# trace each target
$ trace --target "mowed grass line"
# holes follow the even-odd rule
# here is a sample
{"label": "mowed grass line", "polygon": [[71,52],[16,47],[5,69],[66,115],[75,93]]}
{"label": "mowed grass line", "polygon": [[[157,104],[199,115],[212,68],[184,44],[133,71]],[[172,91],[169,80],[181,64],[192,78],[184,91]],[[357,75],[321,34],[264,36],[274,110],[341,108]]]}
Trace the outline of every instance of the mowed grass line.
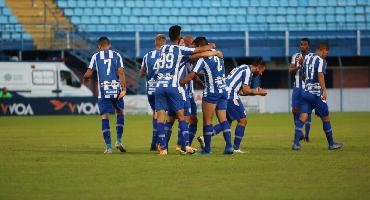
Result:
{"label": "mowed grass line", "polygon": [[[212,139],[213,156],[185,156],[175,154],[174,149],[178,131],[174,128],[169,156],[163,157],[148,151],[151,139],[151,121],[149,116],[126,116],[125,125],[124,142],[129,152],[124,155],[115,150],[113,155],[103,155],[104,146],[100,130],[100,116],[54,116],[32,117],[0,117],[0,199],[109,199],[113,198],[126,199],[294,199],[370,199],[370,113],[332,113],[332,123],[335,139],[345,144],[343,150],[332,152],[327,150],[327,145],[320,120],[314,116],[311,133],[311,143],[303,143],[302,151],[294,152],[290,150],[294,131],[291,114],[283,114],[249,114],[249,121],[242,147],[249,150],[247,154],[227,156],[221,155],[224,145],[222,134]],[[112,138],[114,143],[115,135],[114,120],[111,120]],[[201,122],[198,127],[198,136],[202,131]]]}

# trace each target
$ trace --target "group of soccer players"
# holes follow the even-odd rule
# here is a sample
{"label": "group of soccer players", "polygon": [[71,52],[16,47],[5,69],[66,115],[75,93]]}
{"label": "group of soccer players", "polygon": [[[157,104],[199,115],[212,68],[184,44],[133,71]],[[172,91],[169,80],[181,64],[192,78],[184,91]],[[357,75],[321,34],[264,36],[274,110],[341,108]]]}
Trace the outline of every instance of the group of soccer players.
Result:
{"label": "group of soccer players", "polygon": [[[160,34],[155,37],[155,49],[147,53],[143,59],[140,74],[147,77],[147,94],[149,103],[153,111],[152,128],[152,141],[150,150],[158,151],[160,155],[167,155],[174,121],[178,119],[178,134],[176,151],[185,154],[211,154],[211,137],[223,132],[225,143],[223,154],[244,153],[240,147],[247,123],[246,111],[239,96],[256,95],[266,96],[268,92],[258,86],[253,86],[253,81],[264,73],[265,67],[261,58],[257,59],[250,65],[241,65],[235,68],[226,76],[222,52],[215,50],[216,46],[214,43],[209,43],[205,37],[181,36],[181,27],[176,25],[169,28],[169,43],[164,35]],[[309,52],[310,39],[304,38],[300,41],[301,52],[293,54],[290,70],[295,76],[295,82],[292,97],[292,110],[294,118],[295,132],[293,150],[300,150],[301,146],[299,142],[304,139],[308,143],[312,109],[323,120],[323,128],[327,138],[330,150],[341,148],[343,144],[335,143],[333,140],[328,108],[326,101],[327,96],[324,77],[326,66],[325,58],[329,50],[329,46],[325,43],[320,43],[315,54]],[[101,37],[98,42],[99,52],[93,55],[88,69],[84,76],[84,80],[89,79],[93,74],[93,70],[97,71],[99,90],[98,104],[102,118],[102,131],[106,146],[105,153],[112,154],[108,114],[116,111],[117,117],[116,123],[117,135],[116,148],[123,152],[127,152],[122,143],[122,138],[124,122],[123,111],[123,98],[126,93],[126,89],[122,59],[118,53],[110,50],[110,43],[107,37]],[[191,146],[197,131],[197,109],[194,98],[194,80],[204,87],[202,102],[203,122],[203,135],[197,138],[200,143],[201,151]],[[235,130],[234,142],[232,142],[231,125],[233,121],[237,122]],[[213,118],[216,113],[219,124],[213,125]],[[306,125],[305,136],[302,131],[304,125]],[[204,82],[199,78],[204,76]]]}

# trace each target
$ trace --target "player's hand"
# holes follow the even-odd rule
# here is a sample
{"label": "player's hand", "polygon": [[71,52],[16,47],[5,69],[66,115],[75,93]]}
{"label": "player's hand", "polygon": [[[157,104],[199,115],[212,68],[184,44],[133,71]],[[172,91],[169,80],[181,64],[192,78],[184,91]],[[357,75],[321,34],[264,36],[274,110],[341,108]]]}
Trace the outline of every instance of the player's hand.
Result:
{"label": "player's hand", "polygon": [[224,56],[222,52],[221,51],[217,51],[217,57],[221,58],[222,60],[224,57]]}
{"label": "player's hand", "polygon": [[118,99],[122,99],[126,94],[126,89],[125,89],[121,91],[118,97]]}
{"label": "player's hand", "polygon": [[214,43],[209,43],[209,45],[210,45],[212,49],[216,48],[216,44]]}
{"label": "player's hand", "polygon": [[304,60],[303,57],[299,57],[298,62],[300,66],[298,67],[301,67],[303,63]]}
{"label": "player's hand", "polygon": [[326,101],[327,99],[327,93],[325,89],[322,94],[321,99]]}
{"label": "player's hand", "polygon": [[185,86],[186,83],[183,78],[182,80],[180,80],[179,84],[180,82],[180,86]]}
{"label": "player's hand", "polygon": [[258,93],[262,96],[266,96],[267,95],[267,91],[261,88],[257,88]]}

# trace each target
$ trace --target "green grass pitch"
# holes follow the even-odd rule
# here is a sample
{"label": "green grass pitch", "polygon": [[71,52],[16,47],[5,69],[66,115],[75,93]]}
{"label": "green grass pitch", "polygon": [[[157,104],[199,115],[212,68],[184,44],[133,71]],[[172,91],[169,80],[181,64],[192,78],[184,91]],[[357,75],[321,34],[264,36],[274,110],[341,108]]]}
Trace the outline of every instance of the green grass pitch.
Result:
{"label": "green grass pitch", "polygon": [[[229,156],[221,154],[224,144],[222,135],[213,138],[213,156],[191,156],[177,155],[173,148],[178,134],[174,134],[171,140],[170,154],[166,157],[161,157],[155,153],[148,151],[151,139],[151,121],[149,116],[126,116],[125,123],[124,143],[129,153],[123,154],[116,151],[111,155],[103,155],[104,146],[100,130],[101,126],[99,116],[86,116],[0,117],[0,199],[148,199],[152,200],[157,199],[277,199],[370,199],[370,113],[333,113],[331,117],[335,140],[344,143],[344,149],[337,151],[328,151],[321,123],[317,117],[313,119],[310,143],[302,143],[303,147],[299,153],[290,150],[293,135],[292,114],[250,114],[245,136],[242,147],[250,153]],[[203,125],[199,124],[198,130],[202,130]],[[111,138],[115,138],[114,130]],[[112,128],[115,121],[111,120]]]}

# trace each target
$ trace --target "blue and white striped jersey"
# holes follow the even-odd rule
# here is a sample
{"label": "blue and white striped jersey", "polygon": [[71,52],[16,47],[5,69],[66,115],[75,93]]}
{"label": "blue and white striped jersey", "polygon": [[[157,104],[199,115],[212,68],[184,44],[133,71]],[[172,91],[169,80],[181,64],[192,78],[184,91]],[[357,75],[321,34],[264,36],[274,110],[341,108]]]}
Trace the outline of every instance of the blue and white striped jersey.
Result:
{"label": "blue and white striped jersey", "polygon": [[182,46],[174,45],[163,45],[160,50],[161,51],[161,55],[159,60],[158,63],[159,68],[158,69],[158,78],[157,82],[156,87],[178,87],[180,79],[179,75],[179,71],[181,67],[181,62],[185,59],[191,55],[195,53],[195,48],[190,48]]}
{"label": "blue and white striped jersey", "polygon": [[156,50],[155,50],[148,52],[143,58],[143,59],[141,67],[146,69],[147,74],[146,76],[147,82],[146,86],[147,90],[147,94],[151,95],[155,93],[156,82],[157,80],[158,60],[159,59],[161,54],[160,51]]}
{"label": "blue and white striped jersey", "polygon": [[319,96],[323,95],[322,94],[322,90],[318,79],[318,73],[321,72],[325,74],[327,65],[326,60],[320,57],[319,55],[315,54],[310,54],[308,55],[307,55],[303,65],[303,71],[305,78],[305,91],[307,91],[312,94]]}
{"label": "blue and white striped jersey", "polygon": [[99,94],[98,98],[117,98],[121,90],[121,85],[119,80],[118,71],[119,67],[124,68],[123,61],[122,63],[122,58],[119,53],[111,50],[105,50],[94,54],[90,62],[89,69],[93,69],[97,71],[98,80],[99,88]]}
{"label": "blue and white striped jersey", "polygon": [[[181,80],[192,71],[193,67],[194,66],[190,63],[190,59],[189,58],[185,64],[184,62],[179,72],[179,74],[180,80]],[[185,99],[187,98],[191,98],[193,97],[194,89],[193,84],[193,80],[192,80],[184,86],[184,89],[186,97]]]}
{"label": "blue and white striped jersey", "polygon": [[250,86],[251,86],[253,74],[249,65],[241,65],[233,69],[227,77],[226,81],[228,94],[229,99],[238,99],[239,97],[239,92],[244,84]]}
{"label": "blue and white striped jersey", "polygon": [[[294,87],[299,88],[304,88],[304,80],[302,79],[302,75],[303,73],[301,69],[300,69],[298,70],[297,70],[294,76],[295,80],[294,83]],[[292,64],[294,64],[296,68],[299,67],[300,67],[299,60],[301,58],[305,59],[306,55],[305,55],[301,53],[296,53],[292,56],[291,63]]]}
{"label": "blue and white striped jersey", "polygon": [[208,94],[221,93],[227,92],[226,91],[225,72],[224,63],[223,59],[220,58],[216,56],[212,56],[212,57],[198,59],[198,60],[193,70],[196,74],[203,70],[204,71],[205,79],[205,87],[203,93],[203,97],[207,97]]}

